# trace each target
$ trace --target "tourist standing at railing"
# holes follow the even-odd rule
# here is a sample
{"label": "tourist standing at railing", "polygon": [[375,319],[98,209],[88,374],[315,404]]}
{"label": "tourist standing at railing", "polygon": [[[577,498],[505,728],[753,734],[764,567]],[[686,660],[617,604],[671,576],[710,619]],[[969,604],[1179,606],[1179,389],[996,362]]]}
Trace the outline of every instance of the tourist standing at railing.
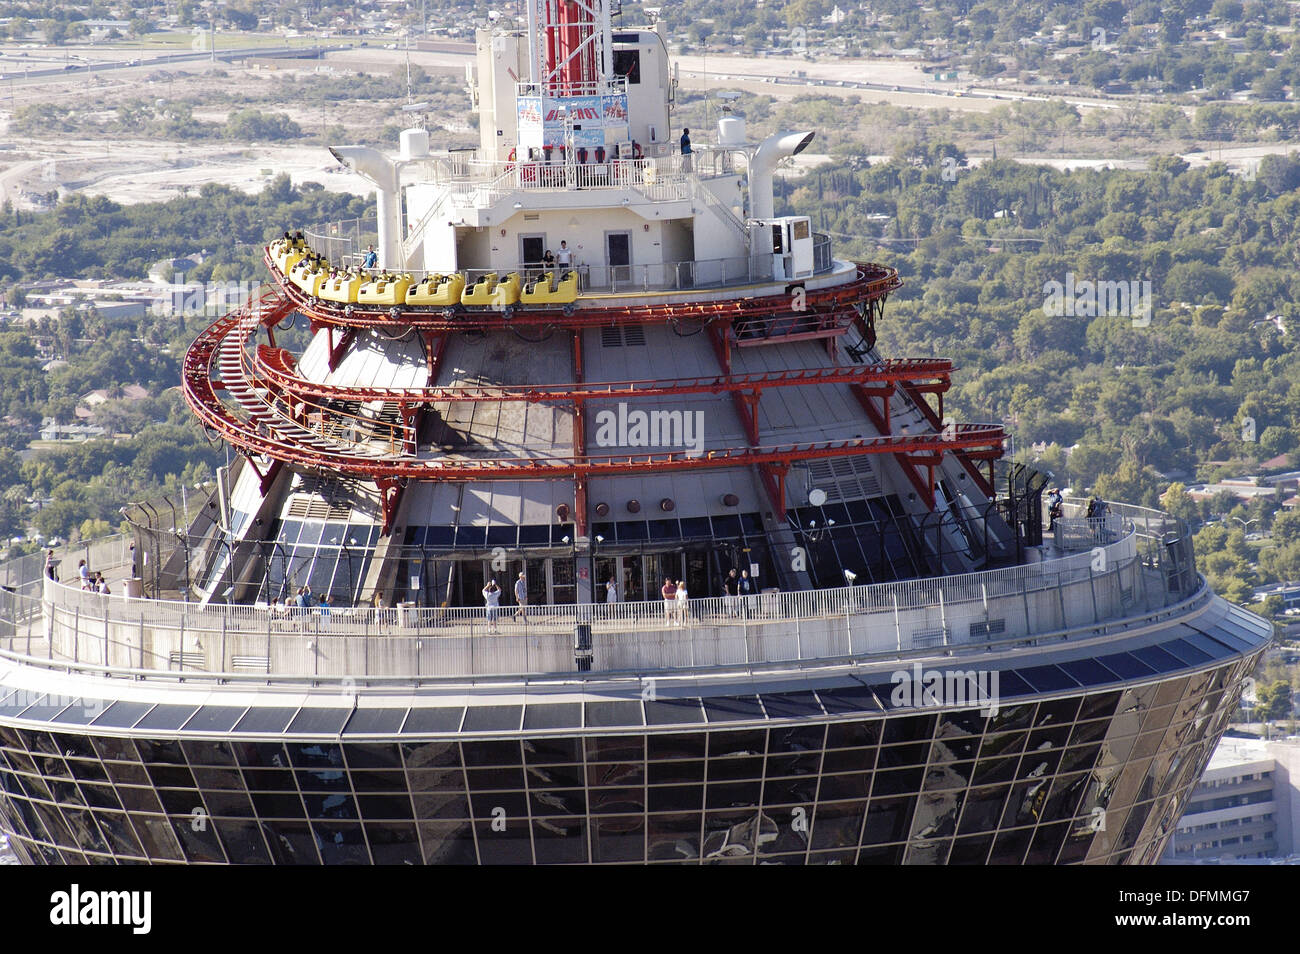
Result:
{"label": "tourist standing at railing", "polygon": [[1053,487],[1050,492],[1048,498],[1049,532],[1054,531],[1056,522],[1062,517],[1063,507],[1063,499],[1059,488]]}
{"label": "tourist standing at railing", "polygon": [[676,585],[675,592],[675,598],[677,613],[677,625],[685,626],[689,617],[688,600],[689,596],[686,584],[684,580],[679,580]]}
{"label": "tourist standing at railing", "polygon": [[740,579],[737,575],[736,569],[732,568],[723,580],[724,604],[728,616],[735,616],[738,612],[738,603]]}
{"label": "tourist standing at railing", "polygon": [[567,241],[562,239],[560,246],[555,255],[555,263],[558,267],[560,274],[555,276],[557,284],[563,279],[564,275],[570,268],[572,261],[572,252],[567,245]]}
{"label": "tourist standing at railing", "polygon": [[605,601],[607,604],[619,602],[617,583],[612,575],[605,585],[606,593]]}
{"label": "tourist standing at railing", "polygon": [[54,555],[54,550],[50,548],[47,552],[45,571],[46,577],[57,582],[56,569],[59,562]]}
{"label": "tourist standing at railing", "polygon": [[692,147],[688,128],[685,128],[680,139],[682,161],[681,166],[683,172],[692,172]]}
{"label": "tourist standing at railing", "polygon": [[516,617],[522,617],[526,619],[526,611],[528,594],[525,574],[522,570],[518,575],[514,588],[514,592],[517,603]]}
{"label": "tourist standing at railing", "polygon": [[742,606],[746,617],[751,616],[752,600],[755,590],[752,580],[750,578],[748,569],[742,571],[739,583],[739,592]]}
{"label": "tourist standing at railing", "polygon": [[90,573],[85,559],[80,559],[78,565],[78,573],[82,590],[87,590],[91,589],[90,578]]}
{"label": "tourist standing at railing", "polygon": [[676,587],[670,578],[665,578],[664,584],[661,588],[661,593],[665,603],[665,622],[672,623],[676,614]]}
{"label": "tourist standing at railing", "polygon": [[485,603],[486,618],[489,625],[489,631],[493,633],[498,632],[497,621],[499,610],[501,591],[494,578],[483,588],[482,593]]}

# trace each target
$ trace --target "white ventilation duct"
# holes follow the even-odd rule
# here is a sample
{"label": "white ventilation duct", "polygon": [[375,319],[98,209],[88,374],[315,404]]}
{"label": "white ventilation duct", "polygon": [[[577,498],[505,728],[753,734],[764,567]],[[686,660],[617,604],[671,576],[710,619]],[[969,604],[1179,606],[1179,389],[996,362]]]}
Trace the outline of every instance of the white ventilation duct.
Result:
{"label": "white ventilation duct", "polygon": [[773,174],[777,165],[782,159],[799,154],[809,145],[815,136],[815,132],[776,133],[765,139],[759,146],[749,164],[749,181],[751,216],[756,219],[769,219],[774,217],[774,197]]}
{"label": "white ventilation duct", "polygon": [[400,205],[400,188],[397,164],[373,148],[356,146],[329,147],[334,158],[377,185],[378,265],[382,268],[405,268],[400,255],[401,234],[399,213]]}

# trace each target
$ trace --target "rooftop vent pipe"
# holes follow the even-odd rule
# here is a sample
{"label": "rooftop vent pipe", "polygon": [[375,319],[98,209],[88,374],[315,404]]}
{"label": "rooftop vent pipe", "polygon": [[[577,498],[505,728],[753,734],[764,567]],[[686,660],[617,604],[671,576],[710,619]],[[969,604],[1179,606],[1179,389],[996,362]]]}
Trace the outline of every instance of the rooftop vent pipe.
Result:
{"label": "rooftop vent pipe", "polygon": [[751,214],[754,219],[769,219],[774,217],[774,201],[773,174],[777,165],[782,159],[799,154],[809,145],[815,136],[815,132],[776,133],[765,139],[759,146],[749,164],[749,181]]}
{"label": "rooftop vent pipe", "polygon": [[399,178],[397,164],[373,148],[357,146],[329,147],[334,158],[377,185],[378,246],[377,251],[379,268],[401,268],[405,266],[400,254],[401,231],[399,217]]}

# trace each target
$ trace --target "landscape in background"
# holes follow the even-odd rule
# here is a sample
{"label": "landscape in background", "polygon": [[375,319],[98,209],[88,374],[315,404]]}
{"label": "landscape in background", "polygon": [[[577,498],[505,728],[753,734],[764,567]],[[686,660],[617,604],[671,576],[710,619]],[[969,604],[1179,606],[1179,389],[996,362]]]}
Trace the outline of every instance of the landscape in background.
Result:
{"label": "landscape in background", "polygon": [[[787,128],[816,128],[816,144],[778,171],[776,214],[797,208],[849,258],[897,266],[904,283],[879,331],[884,352],[950,356],[961,370],[945,400],[954,418],[1001,423],[1014,438],[1013,457],[1050,473],[1062,489],[1164,509],[1192,525],[1201,568],[1217,593],[1274,619],[1279,642],[1262,663],[1240,735],[1293,736],[1300,629],[1300,155],[1300,4],[1221,0],[968,3],[663,0],[658,5],[622,4],[628,23],[664,20],[679,74],[672,124],[706,141],[725,112],[745,118],[753,139]],[[0,1],[0,547],[8,558],[113,531],[123,502],[202,493],[226,458],[185,410],[177,385],[185,346],[222,308],[217,298],[262,280],[262,247],[283,229],[373,216],[372,186],[331,157],[326,144],[357,143],[392,149],[401,129],[422,122],[437,147],[476,145],[479,134],[465,87],[476,27],[522,15],[523,3],[285,3],[55,4]]]}

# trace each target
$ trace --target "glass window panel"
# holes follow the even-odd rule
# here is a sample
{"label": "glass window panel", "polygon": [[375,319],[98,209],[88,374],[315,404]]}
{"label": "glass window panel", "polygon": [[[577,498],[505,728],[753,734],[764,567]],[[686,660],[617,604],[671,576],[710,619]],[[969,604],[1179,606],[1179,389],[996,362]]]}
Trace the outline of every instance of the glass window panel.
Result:
{"label": "glass window panel", "polygon": [[705,721],[700,698],[680,699],[661,699],[654,701],[646,701],[645,708],[647,725],[667,725],[689,723],[701,723]]}
{"label": "glass window panel", "polygon": [[[140,729],[173,730],[178,729],[187,722],[197,710],[197,706],[159,704],[152,707],[150,711],[135,723],[134,727]],[[95,723],[99,724],[100,720]]]}
{"label": "glass window panel", "polygon": [[811,691],[804,692],[768,693],[760,696],[769,719],[798,718],[822,715],[824,711],[816,695]]}
{"label": "glass window panel", "polygon": [[1125,679],[1133,679],[1151,675],[1155,670],[1150,666],[1128,653],[1118,653],[1098,657],[1098,661],[1108,669],[1115,672]]}
{"label": "glass window panel", "polygon": [[1077,688],[1079,684],[1059,667],[1052,665],[1046,665],[1015,670],[1018,674],[1035,689],[1042,692],[1051,692],[1062,691]]}
{"label": "glass window panel", "polygon": [[533,729],[576,728],[582,725],[583,708],[581,703],[555,703],[553,704],[529,704],[525,709],[523,729]]}
{"label": "glass window panel", "polygon": [[706,754],[706,735],[701,732],[696,733],[676,733],[661,735],[649,735],[647,742],[647,756],[651,762],[668,759],[703,759]]}
{"label": "glass window panel", "polygon": [[498,791],[505,790],[516,791],[524,789],[524,776],[521,768],[495,768],[491,769],[466,769],[467,786],[472,792],[481,791]]}
{"label": "glass window panel", "polygon": [[[474,835],[476,827],[464,822],[429,822],[421,821],[416,824],[425,864],[439,864],[462,865],[477,863],[478,859]],[[484,863],[489,863],[488,855],[484,855]],[[530,849],[528,859],[532,861]]]}
{"label": "glass window panel", "polygon": [[640,726],[644,724],[643,715],[640,701],[586,702],[584,715],[586,727],[596,728],[630,726]]}
{"label": "glass window panel", "polygon": [[697,810],[703,808],[704,787],[701,783],[696,785],[664,786],[652,786],[647,789],[647,807],[650,812],[677,812],[689,810]]}
{"label": "glass window panel", "polygon": [[587,849],[586,822],[584,818],[551,817],[532,820],[532,829],[536,864],[584,864],[588,862]]}
{"label": "glass window panel", "polygon": [[645,736],[596,736],[585,739],[587,757],[589,761],[621,761],[644,760],[646,752]]}
{"label": "glass window panel", "polygon": [[415,824],[396,824],[390,822],[383,824],[364,824],[363,828],[374,865],[416,865],[422,862],[418,833]]}
{"label": "glass window panel", "polygon": [[591,826],[592,863],[627,862],[637,862],[644,859],[646,850],[646,819],[640,814],[605,816],[593,819]]}
{"label": "glass window panel", "polygon": [[436,708],[412,708],[402,728],[402,734],[444,733],[455,732],[460,728],[465,708],[452,706]]}
{"label": "glass window panel", "polygon": [[247,710],[247,707],[217,706],[202,706],[188,721],[185,725],[185,731],[202,732],[226,732],[230,730]]}
{"label": "glass window panel", "polygon": [[585,773],[581,765],[530,765],[526,771],[527,783],[531,790],[555,788],[571,788],[580,787],[585,784]]}
{"label": "glass window panel", "polygon": [[299,711],[285,731],[290,734],[337,735],[342,732],[343,727],[350,717],[352,710],[343,708],[304,708]]}

